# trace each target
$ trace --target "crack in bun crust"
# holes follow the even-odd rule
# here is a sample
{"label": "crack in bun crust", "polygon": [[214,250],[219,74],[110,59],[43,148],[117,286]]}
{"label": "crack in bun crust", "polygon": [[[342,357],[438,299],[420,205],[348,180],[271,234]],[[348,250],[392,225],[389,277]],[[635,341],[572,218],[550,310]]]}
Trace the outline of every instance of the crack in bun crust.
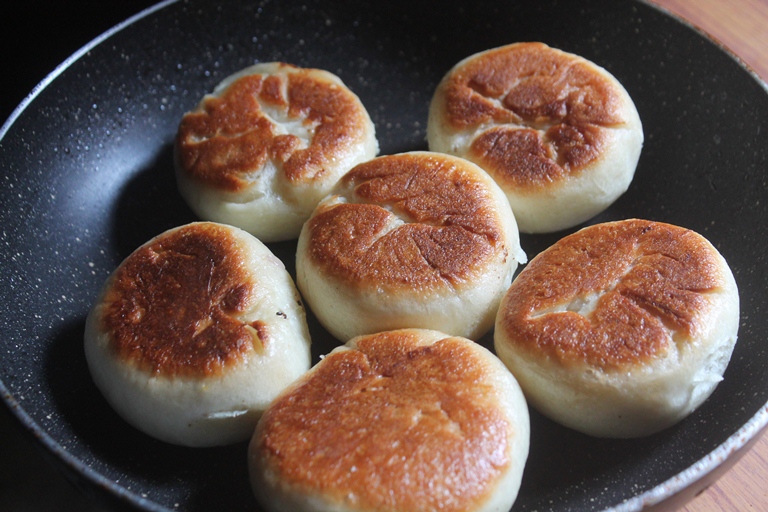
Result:
{"label": "crack in bun crust", "polygon": [[[704,239],[691,231],[659,223],[628,221],[589,228],[556,244],[529,264],[527,272],[521,273],[504,305],[503,328],[514,332],[519,346],[544,353],[564,365],[588,365],[607,370],[622,370],[664,355],[678,339],[681,343],[690,342],[706,328],[706,321],[715,306],[706,296],[724,286],[724,279],[717,259]],[[567,305],[591,294],[597,294],[595,308],[586,315],[569,309]]]}
{"label": "crack in bun crust", "polygon": [[[264,166],[267,159],[275,160],[289,182],[308,181],[326,172],[324,168],[329,162],[343,157],[344,153],[365,134],[367,118],[355,96],[331,77],[318,70],[303,69],[283,64],[281,74],[249,74],[236,79],[218,96],[206,97],[198,109],[185,115],[179,128],[178,145],[181,166],[196,179],[232,191],[241,191],[249,186],[248,176]],[[266,112],[269,107],[283,112],[281,117],[303,124],[312,137],[309,143],[292,134],[280,134],[275,128],[275,120]]]}
{"label": "crack in bun crust", "polygon": [[[423,330],[401,330],[360,337],[332,352],[272,404],[259,423],[249,449],[252,480],[258,498],[271,510],[387,510],[396,511],[429,510],[459,511],[502,510],[488,505],[499,492],[505,510],[512,506],[527,453],[528,419],[522,396],[509,373],[494,356],[469,340]],[[519,409],[507,405],[515,402]]]}
{"label": "crack in bun crust", "polygon": [[253,349],[253,330],[260,331],[259,344],[267,343],[267,329],[258,325],[247,328],[248,323],[238,319],[236,314],[244,312],[255,294],[259,293],[256,283],[242,265],[244,257],[238,242],[228,231],[214,224],[198,224],[174,232],[138,249],[118,270],[105,297],[106,307],[102,317],[103,329],[112,333],[111,346],[117,357],[153,374],[168,376],[182,375],[203,376],[220,374],[228,365],[241,363],[245,354]]}
{"label": "crack in bun crust", "polygon": [[248,67],[224,79],[211,94],[206,95],[194,110],[184,115],[179,125],[175,142],[175,166],[179,191],[192,209],[202,219],[229,224],[242,228],[266,242],[296,238],[302,226],[320,199],[326,195],[341,176],[353,166],[376,156],[378,149],[374,126],[360,99],[336,76],[324,70],[299,67],[272,61]]}
{"label": "crack in bun crust", "polygon": [[541,43],[517,43],[474,54],[459,63],[441,80],[431,103],[428,126],[429,149],[462,156],[476,163],[492,175],[507,195],[523,232],[546,232],[567,228],[586,220],[606,207],[627,189],[633,177],[643,139],[641,123],[633,103],[623,86],[605,70],[581,57],[551,48]]}
{"label": "crack in bun crust", "polygon": [[707,398],[721,378],[736,340],[739,314],[738,289],[726,261],[704,237],[690,230],[664,223],[633,219],[590,226],[560,240],[535,257],[516,279],[503,298],[496,320],[495,345],[497,353],[519,380],[530,402],[545,414],[569,426],[598,436],[631,437],[652,433],[681,420]]}
{"label": "crack in bun crust", "polygon": [[[338,188],[351,191],[353,197],[349,203],[333,204],[316,212],[307,228],[313,262],[335,276],[351,284],[381,280],[384,287],[419,287],[438,281],[458,283],[471,278],[474,271],[493,259],[505,242],[505,235],[497,220],[496,205],[491,201],[489,192],[453,161],[415,154],[383,157],[361,164],[343,177]],[[407,220],[403,224],[392,225],[393,215]],[[355,234],[339,230],[338,225],[344,225]]]}
{"label": "crack in bun crust", "polygon": [[320,203],[300,234],[297,250],[297,284],[309,306],[332,335],[343,341],[357,335],[408,327],[431,328],[475,339],[491,328],[500,296],[510,282],[518,261],[524,261],[514,216],[502,192],[489,176],[471,162],[449,155],[426,152],[412,152],[380,157],[358,165],[342,178],[332,193]]}
{"label": "crack in bun crust", "polygon": [[282,261],[255,237],[233,226],[208,222],[196,222],[164,231],[138,248],[109,276],[86,319],[84,341],[85,358],[95,385],[115,411],[134,427],[162,441],[185,446],[213,446],[235,443],[249,438],[259,417],[272,399],[311,366],[310,335],[300,296]]}

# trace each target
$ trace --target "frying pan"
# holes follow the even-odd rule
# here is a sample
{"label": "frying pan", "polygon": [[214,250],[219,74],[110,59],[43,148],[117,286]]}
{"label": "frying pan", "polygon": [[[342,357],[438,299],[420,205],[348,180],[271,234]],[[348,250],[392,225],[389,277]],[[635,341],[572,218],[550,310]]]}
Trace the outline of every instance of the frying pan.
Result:
{"label": "frying pan", "polygon": [[[591,223],[636,216],[690,227],[707,237],[729,261],[740,288],[742,312],[739,340],[722,384],[692,416],[659,434],[636,440],[599,440],[565,429],[533,412],[531,452],[515,510],[637,510],[645,506],[676,507],[713,480],[745,450],[768,422],[768,358],[762,338],[768,321],[764,273],[767,236],[768,96],[765,85],[731,55],[691,27],[644,2],[605,0],[578,1],[376,2],[306,0],[217,2],[193,0],[162,3],[87,46],[48,78],[17,109],[0,131],[0,227],[0,396],[13,416],[69,478],[111,507],[146,510],[258,510],[248,487],[244,444],[210,449],[181,448],[155,441],[126,425],[108,406],[90,380],[82,349],[84,318],[105,278],[136,246],[167,229],[196,219],[175,191],[170,146],[179,118],[226,75],[258,61],[280,60],[334,71],[364,101],[376,125],[382,154],[426,148],[425,135],[428,102],[439,79],[455,62],[474,52],[516,41],[536,40],[584,56],[607,68],[623,83],[635,101],[644,124],[646,141],[635,179],[627,193]],[[530,258],[569,232],[521,238]],[[310,315],[315,359],[336,345]],[[293,241],[270,245],[293,273]]]}

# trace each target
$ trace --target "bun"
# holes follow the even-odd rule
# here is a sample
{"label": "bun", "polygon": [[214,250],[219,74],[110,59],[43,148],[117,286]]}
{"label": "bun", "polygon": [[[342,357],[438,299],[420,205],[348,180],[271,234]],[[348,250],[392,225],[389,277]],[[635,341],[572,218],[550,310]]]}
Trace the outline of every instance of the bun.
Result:
{"label": "bun", "polygon": [[262,417],[249,447],[250,476],[257,500],[269,512],[323,512],[334,511],[357,512],[380,510],[407,512],[421,510],[476,512],[509,510],[515,500],[528,454],[530,429],[527,406],[514,378],[492,353],[472,341],[433,331],[406,329],[359,337],[334,350],[275,400]]}
{"label": "bun", "polygon": [[195,223],[164,232],[139,248],[124,261],[108,279],[85,323],[85,354],[94,382],[114,409],[128,422],[155,438],[175,444],[194,446],[211,446],[248,440],[262,411],[281,390],[310,367],[310,341],[304,311],[292,281],[281,262],[258,240],[237,228],[211,223]]}
{"label": "bun", "polygon": [[297,284],[308,305],[330,333],[343,342],[357,335],[408,327],[439,329],[450,334],[476,339],[492,327],[499,301],[510,282],[518,261],[524,260],[513,215],[501,190],[482,170],[468,161],[447,155],[425,152],[412,152],[380,157],[357,166],[342,178],[332,193],[321,202],[301,232],[297,248]]}
{"label": "bun", "polygon": [[430,106],[427,134],[430,150],[452,154],[471,160],[487,171],[504,190],[515,214],[520,231],[528,233],[552,232],[574,226],[592,217],[606,208],[625,192],[632,181],[643,143],[642,125],[635,106],[623,86],[604,69],[585,59],[538,43],[517,43],[485,51],[464,59],[448,72],[437,88]]}
{"label": "bun", "polygon": [[264,242],[294,239],[320,199],[326,195],[341,176],[356,164],[376,156],[378,149],[374,126],[360,100],[335,75],[323,70],[296,67],[281,63],[262,63],[247,68],[227,78],[191,112],[182,117],[176,140],[176,174],[180,192],[194,212],[202,219],[230,224],[246,230]]}
{"label": "bun", "polygon": [[564,425],[594,436],[623,438],[649,435],[668,427],[686,417],[709,396],[721,380],[736,341],[739,319],[739,298],[736,283],[726,261],[710,243],[696,232],[668,224],[635,219],[591,226],[566,237],[535,257],[516,279],[502,301],[496,321],[495,351],[517,378],[531,406]]}

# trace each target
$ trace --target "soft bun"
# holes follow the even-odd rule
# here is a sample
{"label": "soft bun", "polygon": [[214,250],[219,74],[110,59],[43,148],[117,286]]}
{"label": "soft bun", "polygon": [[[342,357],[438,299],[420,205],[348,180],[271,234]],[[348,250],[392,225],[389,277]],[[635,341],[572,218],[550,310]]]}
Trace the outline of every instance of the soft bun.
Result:
{"label": "soft bun", "polygon": [[643,142],[642,125],[637,111],[627,91],[609,72],[584,58],[537,43],[517,43],[481,52],[463,60],[447,73],[437,88],[430,106],[427,134],[430,150],[453,154],[471,160],[491,174],[507,195],[521,231],[528,233],[552,232],[574,226],[592,217],[607,207],[626,191],[633,178]]}
{"label": "soft bun", "polygon": [[194,446],[210,446],[248,440],[262,411],[281,390],[310,367],[310,342],[305,314],[294,285],[282,263],[258,240],[238,228],[210,223],[192,223],[160,234],[132,253],[109,278],[85,322],[85,354],[94,382],[114,409],[128,422],[153,437],[175,444]]}
{"label": "soft bun", "polygon": [[668,427],[686,417],[709,396],[721,380],[736,341],[739,319],[739,298],[736,283],[726,261],[704,237],[690,230],[668,224],[641,220],[628,220],[591,226],[566,237],[535,257],[516,279],[501,303],[496,322],[495,351],[517,378],[530,404],[547,416],[571,428],[596,436],[624,438],[648,435]]}
{"label": "soft bun", "polygon": [[424,152],[412,152],[380,157],[356,166],[340,180],[333,192],[321,202],[301,232],[297,248],[297,284],[308,305],[328,331],[340,340],[345,341],[357,335],[408,327],[438,329],[451,334],[476,339],[492,327],[499,301],[510,282],[518,262],[524,259],[513,214],[501,190],[481,169],[466,160],[443,154]]}
{"label": "soft bun", "polygon": [[509,510],[516,499],[528,453],[530,428],[527,405],[513,376],[491,352],[468,339],[448,336],[440,332],[412,329],[361,336],[334,350],[276,399],[261,418],[249,447],[249,471],[256,498],[269,512],[363,512],[379,510],[398,512],[437,510],[448,512],[493,512]]}
{"label": "soft bun", "polygon": [[192,209],[201,219],[231,224],[246,230],[264,242],[296,238],[302,226],[320,199],[328,193],[340,176],[356,164],[376,156],[378,149],[374,126],[359,98],[348,89],[338,77],[326,71],[271,62],[254,65],[227,78],[191,112],[182,117],[176,140],[176,175],[180,192]]}

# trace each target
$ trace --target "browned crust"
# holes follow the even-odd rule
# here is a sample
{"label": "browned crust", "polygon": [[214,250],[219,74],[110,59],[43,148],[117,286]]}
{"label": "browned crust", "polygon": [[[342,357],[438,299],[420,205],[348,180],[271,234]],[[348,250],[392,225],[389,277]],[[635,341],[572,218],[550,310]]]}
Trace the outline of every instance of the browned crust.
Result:
{"label": "browned crust", "polygon": [[[271,159],[289,182],[296,184],[322,177],[334,160],[344,157],[354,145],[363,141],[367,129],[368,117],[356,96],[343,86],[330,80],[317,70],[298,68],[282,63],[281,68],[289,72],[285,75],[248,75],[235,80],[219,97],[207,96],[196,110],[185,115],[179,126],[176,142],[177,159],[181,168],[188,176],[213,187],[230,192],[239,192],[248,188],[255,174]],[[259,102],[284,110],[290,119],[303,119],[303,124],[315,133],[308,148],[302,140],[291,134],[276,134],[271,120],[263,112]]]}
{"label": "browned crust", "polygon": [[489,388],[486,365],[466,344],[466,340],[447,338],[428,346],[419,346],[412,331],[393,331],[361,338],[356,350],[337,351],[323,359],[300,385],[271,405],[259,424],[255,445],[267,468],[292,489],[311,494],[321,494],[331,501],[342,502],[353,499],[358,510],[441,510],[446,512],[472,510],[487,497],[494,485],[511,464],[509,437],[512,426],[498,409],[497,392]]}
{"label": "browned crust", "polygon": [[600,158],[609,137],[609,128],[627,123],[621,89],[583,58],[551,48],[541,43],[520,43],[491,50],[467,61],[449,74],[441,85],[444,91],[444,121],[450,129],[456,131],[473,130],[487,124],[502,124],[480,134],[470,146],[468,157],[492,173],[503,186],[512,186],[520,193],[548,186],[572,174],[577,174]]}
{"label": "browned crust", "polygon": [[[587,365],[604,369],[620,369],[642,364],[666,353],[672,343],[689,344],[705,328],[712,306],[706,295],[724,285],[720,261],[712,248],[704,238],[692,231],[668,224],[639,220],[628,220],[592,226],[562,239],[532,260],[511,286],[502,304],[499,319],[506,339],[518,350],[556,361],[564,367]],[[584,316],[574,311],[547,313],[554,307],[595,294],[602,294],[593,312]]]}
{"label": "browned crust", "polygon": [[[406,154],[381,157],[359,165],[342,178],[340,187],[354,189],[353,201],[320,209],[307,225],[309,256],[312,262],[331,276],[352,286],[378,285],[409,288],[433,286],[440,283],[455,285],[470,279],[503,252],[506,258],[508,248],[495,203],[487,186],[465,169],[458,159],[437,154]],[[393,229],[392,224],[395,213],[410,221]]]}
{"label": "browned crust", "polygon": [[158,375],[199,377],[219,374],[254,350],[260,353],[268,339],[267,325],[259,321],[248,324],[235,317],[246,310],[258,292],[255,283],[245,267],[242,244],[225,227],[207,223],[190,225],[160,236],[128,257],[115,273],[104,297],[101,327],[108,335],[110,348],[119,360]]}

